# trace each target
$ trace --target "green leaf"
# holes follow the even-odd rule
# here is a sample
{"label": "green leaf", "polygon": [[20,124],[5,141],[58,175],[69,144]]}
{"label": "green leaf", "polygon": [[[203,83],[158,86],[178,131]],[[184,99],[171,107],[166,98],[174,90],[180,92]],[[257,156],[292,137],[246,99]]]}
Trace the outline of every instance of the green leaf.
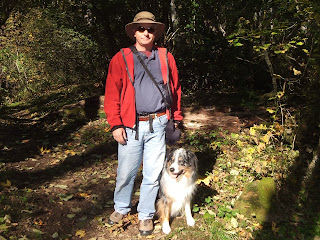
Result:
{"label": "green leaf", "polygon": [[237,139],[239,136],[239,134],[233,133],[231,133],[231,137]]}
{"label": "green leaf", "polygon": [[41,235],[45,233],[38,229],[33,229],[33,232],[36,234]]}
{"label": "green leaf", "polygon": [[199,211],[200,209],[200,208],[196,203],[193,207],[193,212],[195,212],[195,213]]}
{"label": "green leaf", "polygon": [[59,198],[64,201],[68,201],[73,198],[73,194],[61,194],[60,193]]}
{"label": "green leaf", "polygon": [[212,217],[211,216],[207,211],[203,216],[204,219],[208,219]]}
{"label": "green leaf", "polygon": [[238,42],[234,44],[235,47],[239,47],[243,46],[243,44]]}
{"label": "green leaf", "polygon": [[58,238],[59,235],[58,232],[55,232],[52,236],[52,238]]}
{"label": "green leaf", "polygon": [[262,49],[266,50],[272,45],[270,44],[265,44],[260,48],[264,48]]}
{"label": "green leaf", "polygon": [[81,221],[86,221],[87,220],[87,216],[85,215],[80,218],[78,219]]}
{"label": "green leaf", "polygon": [[265,109],[270,113],[272,114],[276,112],[275,110],[269,108]]}
{"label": "green leaf", "polygon": [[209,203],[213,200],[212,199],[209,195],[209,197],[205,198],[205,202],[208,203]]}
{"label": "green leaf", "polygon": [[300,46],[305,44],[303,42],[299,42],[295,44],[299,46]]}

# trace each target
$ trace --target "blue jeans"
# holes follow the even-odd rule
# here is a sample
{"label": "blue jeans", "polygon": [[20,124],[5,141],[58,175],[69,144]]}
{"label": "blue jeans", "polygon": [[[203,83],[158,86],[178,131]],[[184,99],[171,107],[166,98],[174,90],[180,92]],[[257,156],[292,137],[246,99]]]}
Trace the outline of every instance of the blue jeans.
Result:
{"label": "blue jeans", "polygon": [[165,133],[164,129],[168,122],[167,115],[163,115],[153,120],[153,133],[149,132],[149,121],[140,121],[138,130],[139,132],[139,140],[135,140],[136,131],[126,127],[127,139],[127,144],[125,145],[118,144],[118,164],[116,186],[114,196],[115,210],[122,214],[127,214],[131,209],[131,200],[135,178],[136,178],[138,170],[143,160],[143,179],[141,184],[139,204],[137,209],[139,213],[138,216],[139,220],[152,219],[155,213],[155,201],[158,193],[159,187],[160,174],[164,164],[166,148],[165,139]]}

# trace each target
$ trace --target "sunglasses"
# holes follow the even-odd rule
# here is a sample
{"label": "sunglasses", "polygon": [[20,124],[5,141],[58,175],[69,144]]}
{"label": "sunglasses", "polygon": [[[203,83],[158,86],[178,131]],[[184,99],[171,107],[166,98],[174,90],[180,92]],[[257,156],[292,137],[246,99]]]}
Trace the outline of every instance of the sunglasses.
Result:
{"label": "sunglasses", "polygon": [[138,30],[141,34],[142,33],[146,30],[149,32],[147,33],[151,33],[151,34],[155,32],[155,28],[150,27],[146,28],[141,26],[138,26],[137,28],[137,32]]}

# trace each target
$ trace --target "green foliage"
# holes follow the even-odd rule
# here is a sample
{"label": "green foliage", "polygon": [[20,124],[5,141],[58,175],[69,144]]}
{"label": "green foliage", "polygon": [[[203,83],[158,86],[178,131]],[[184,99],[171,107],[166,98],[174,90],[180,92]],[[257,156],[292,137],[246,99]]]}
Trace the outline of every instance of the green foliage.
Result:
{"label": "green foliage", "polygon": [[[1,65],[1,92],[5,94],[0,96],[2,101],[15,101],[43,95],[51,91],[66,85],[78,84],[89,85],[94,89],[93,84],[99,84],[103,77],[104,72],[100,67],[99,61],[101,61],[102,56],[98,48],[97,44],[88,37],[73,29],[62,25],[50,16],[52,12],[43,10],[38,8],[34,8],[24,13],[17,11],[12,13],[10,17],[6,22],[5,30],[1,36],[1,49],[0,53]],[[60,21],[66,21],[67,19],[63,20],[63,16],[60,16]]]}
{"label": "green foliage", "polygon": [[[259,225],[257,219],[250,216],[241,215],[239,211],[235,206],[236,201],[244,190],[244,186],[248,183],[266,177],[271,180],[274,184],[269,184],[269,181],[264,180],[263,183],[267,182],[267,187],[261,185],[262,189],[257,190],[260,195],[264,215],[266,215],[272,203],[270,199],[276,191],[276,186],[281,187],[282,182],[291,174],[290,170],[295,160],[299,155],[298,151],[292,149],[291,145],[286,145],[281,137],[284,130],[279,124],[273,125],[265,125],[261,124],[250,128],[239,133],[215,132],[207,133],[195,132],[194,135],[188,137],[195,148],[200,148],[207,152],[211,149],[217,153],[217,161],[211,172],[208,172],[204,178],[199,180],[199,183],[216,190],[218,194],[205,197],[202,203],[194,206],[194,211],[203,215],[203,219],[208,223],[208,229],[212,234],[212,238],[215,239],[217,231],[226,236],[243,239],[247,238],[253,233],[253,229],[249,230],[246,226]],[[236,235],[234,231],[239,227],[245,228],[245,231],[238,231]],[[267,192],[265,191],[269,186],[272,191]],[[219,224],[223,224],[217,230]]]}

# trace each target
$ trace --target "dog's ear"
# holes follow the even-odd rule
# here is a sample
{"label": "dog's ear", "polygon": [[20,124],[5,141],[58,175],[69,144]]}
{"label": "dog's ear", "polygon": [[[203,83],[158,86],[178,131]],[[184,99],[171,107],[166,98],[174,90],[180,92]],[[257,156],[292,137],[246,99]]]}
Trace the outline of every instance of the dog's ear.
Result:
{"label": "dog's ear", "polygon": [[171,149],[167,149],[166,152],[166,160],[171,159],[174,153],[175,149],[173,148],[169,148]]}
{"label": "dog's ear", "polygon": [[175,154],[173,153],[178,149],[175,147],[170,147],[172,148],[167,148],[166,153],[166,155],[171,157]]}
{"label": "dog's ear", "polygon": [[188,150],[187,151],[187,155],[190,162],[193,168],[194,167],[196,170],[198,167],[198,160],[196,156],[192,151]]}

